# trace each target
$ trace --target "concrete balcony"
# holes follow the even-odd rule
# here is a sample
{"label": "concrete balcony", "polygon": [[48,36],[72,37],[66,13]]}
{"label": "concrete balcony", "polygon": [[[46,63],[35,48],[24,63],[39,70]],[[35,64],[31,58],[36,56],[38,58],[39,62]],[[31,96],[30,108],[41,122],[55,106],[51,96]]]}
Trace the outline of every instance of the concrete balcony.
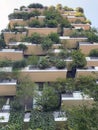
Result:
{"label": "concrete balcony", "polygon": [[92,76],[96,78],[98,77],[98,66],[94,66],[96,67],[90,67],[82,69],[77,69],[76,73],[76,77],[83,76]]}
{"label": "concrete balcony", "polygon": [[72,23],[71,25],[75,28],[80,28],[84,30],[89,30],[91,28],[90,24],[82,24],[82,23],[80,24],[76,24]]}
{"label": "concrete balcony", "polygon": [[13,79],[11,80],[3,80],[1,81],[0,79],[0,96],[12,96],[16,95],[16,89],[17,81]]}
{"label": "concrete balcony", "polygon": [[57,33],[57,28],[32,28],[28,27],[27,30],[28,32],[28,36],[30,36],[34,33],[39,33],[41,35],[47,35],[51,33]]}
{"label": "concrete balcony", "polygon": [[89,55],[90,51],[94,49],[98,49],[98,43],[94,43],[86,42],[79,42],[79,48],[83,54],[88,55]]}
{"label": "concrete balcony", "polygon": [[50,82],[55,81],[59,78],[66,78],[67,73],[67,69],[65,69],[67,68],[63,69],[59,70],[61,69],[57,69],[54,67],[48,68],[43,70],[42,68],[42,70],[40,69],[35,68],[35,69],[30,67],[30,66],[26,67],[25,68],[20,71],[22,72],[20,72],[22,76],[27,76],[34,82]]}
{"label": "concrete balcony", "polygon": [[97,67],[95,66],[98,66],[98,57],[86,57],[87,65],[87,67],[93,66]]}
{"label": "concrete balcony", "polygon": [[62,43],[64,47],[71,49],[73,48],[77,48],[78,42],[79,42],[87,41],[87,38],[85,37],[80,37],[76,38],[67,36],[62,36],[60,37],[61,43]]}
{"label": "concrete balcony", "polygon": [[21,51],[13,49],[3,49],[1,50],[0,51],[0,60],[7,60],[5,59],[10,60],[17,61],[18,60],[22,60],[23,58],[23,51]]}
{"label": "concrete balcony", "polygon": [[83,104],[88,105],[89,104],[90,105],[94,102],[93,99],[94,98],[91,98],[87,95],[85,95],[79,91],[74,91],[73,93],[67,94],[69,93],[65,94],[62,94],[62,106],[65,107],[63,106],[68,107],[83,105]]}

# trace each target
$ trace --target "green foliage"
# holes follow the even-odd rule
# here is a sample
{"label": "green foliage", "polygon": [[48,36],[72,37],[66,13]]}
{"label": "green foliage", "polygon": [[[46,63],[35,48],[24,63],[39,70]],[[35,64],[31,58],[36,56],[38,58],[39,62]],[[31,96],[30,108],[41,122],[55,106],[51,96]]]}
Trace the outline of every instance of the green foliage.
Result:
{"label": "green foliage", "polygon": [[51,111],[55,110],[59,107],[60,103],[60,97],[58,93],[53,87],[45,86],[40,97],[37,98],[37,104],[42,106],[42,110],[45,111]]}
{"label": "green foliage", "polygon": [[24,8],[27,8],[25,6],[21,6],[20,8],[21,12]]}
{"label": "green foliage", "polygon": [[59,12],[54,8],[50,8],[44,12],[45,18],[45,25],[49,27],[57,27],[58,24],[62,22],[60,21],[63,21],[63,18]]}
{"label": "green foliage", "polygon": [[35,11],[28,13],[30,12],[26,12],[16,13],[12,13],[8,16],[9,18],[9,20],[14,19],[20,19],[27,20],[31,18],[32,17],[39,16],[41,13],[37,10],[33,10]]}
{"label": "green foliage", "polygon": [[58,55],[61,59],[65,59],[69,57],[70,55],[68,51],[66,50],[61,50]]}
{"label": "green foliage", "polygon": [[[90,92],[93,92],[94,87],[95,89],[96,83],[96,79],[94,77],[90,76],[81,76],[77,78],[76,77],[75,84],[76,90],[80,90],[84,92],[85,93],[90,95]],[[89,92],[89,93],[88,94],[88,92]]]}
{"label": "green foliage", "polygon": [[47,26],[48,27],[53,28],[57,27],[57,23],[58,25],[57,21],[52,19],[53,20],[49,20],[45,21],[45,23]]}
{"label": "green foliage", "polygon": [[93,32],[89,32],[91,31],[87,32],[87,34],[86,34],[89,42],[98,42],[98,36]]}
{"label": "green foliage", "polygon": [[72,8],[67,7],[69,6],[65,6],[62,8],[66,11],[74,11],[74,9]]}
{"label": "green foliage", "polygon": [[27,60],[28,65],[33,65],[33,67],[37,67],[39,59],[39,57],[35,55],[31,55],[33,56],[29,56]]}
{"label": "green foliage", "polygon": [[40,27],[40,21],[37,19],[32,20],[29,24],[29,27],[33,27],[38,28]]}
{"label": "green foliage", "polygon": [[12,106],[13,110],[18,111],[22,110],[22,106],[19,101],[18,99],[14,99],[11,103],[11,108]]}
{"label": "green foliage", "polygon": [[60,69],[64,69],[66,65],[65,61],[63,60],[57,60],[56,64],[56,68]]}
{"label": "green foliage", "polygon": [[47,51],[48,50],[52,47],[53,43],[51,39],[47,37],[45,37],[42,41],[41,45],[42,49]]}
{"label": "green foliage", "polygon": [[98,49],[93,49],[92,51],[91,49],[89,56],[92,57],[98,57]]}
{"label": "green foliage", "polygon": [[20,98],[19,99],[20,104],[23,106],[25,106],[26,110],[27,108],[32,109],[30,108],[29,108],[29,104],[31,104],[30,106],[32,107],[32,100],[34,96],[35,91],[34,93],[35,88],[35,84],[29,79],[30,78],[26,76],[24,77],[20,77],[19,82],[17,85],[17,92],[16,97]]}
{"label": "green foliage", "polygon": [[84,17],[84,14],[80,12],[78,12],[74,15],[77,17]]}
{"label": "green foliage", "polygon": [[28,8],[43,8],[43,5],[39,3],[33,3],[29,5]]}
{"label": "green foliage", "polygon": [[23,52],[27,50],[29,48],[27,46],[23,44],[19,44],[17,48],[20,50],[24,51]]}
{"label": "green foliage", "polygon": [[44,58],[41,58],[39,61],[38,66],[40,69],[44,69],[48,68],[50,64],[49,63],[48,59]]}
{"label": "green foliage", "polygon": [[30,123],[29,122],[30,129],[35,130],[55,130],[55,123],[52,113],[48,112],[42,112],[36,111],[32,111]]}
{"label": "green foliage", "polygon": [[13,69],[20,69],[25,67],[27,63],[26,64],[26,60],[20,60],[22,61],[17,61],[13,62],[13,67],[12,65]]}
{"label": "green foliage", "polygon": [[51,33],[47,36],[56,44],[58,44],[60,42],[59,35],[56,33]]}
{"label": "green foliage", "polygon": [[71,108],[68,112],[68,124],[70,129],[75,130],[97,130],[98,128],[97,122],[98,116],[98,108],[95,104],[95,106],[91,108],[87,108],[89,107],[83,105],[83,106],[75,108]]}
{"label": "green foliage", "polygon": [[30,18],[31,17],[40,16],[41,15],[40,11],[36,10],[33,10],[33,12],[31,12],[28,14]]}
{"label": "green foliage", "polygon": [[57,10],[61,10],[62,9],[62,5],[61,4],[57,4],[56,7]]}
{"label": "green foliage", "polygon": [[28,20],[30,18],[27,12],[24,12],[20,13],[13,13],[8,16],[10,21],[11,18],[12,19],[21,19]]}
{"label": "green foliage", "polygon": [[12,62],[9,60],[3,60],[1,61],[0,62],[0,67],[8,67],[12,65]]}
{"label": "green foliage", "polygon": [[76,10],[77,12],[84,13],[84,12],[83,8],[79,7],[77,7]]}
{"label": "green foliage", "polygon": [[30,42],[34,44],[41,44],[41,43],[43,39],[42,35],[41,37],[40,34],[36,33],[34,33],[29,37],[27,36],[22,39],[22,42]]}
{"label": "green foliage", "polygon": [[71,28],[71,23],[67,20],[69,19],[63,18],[62,19],[60,25],[61,23],[61,27],[70,28]]}
{"label": "green foliage", "polygon": [[72,63],[74,67],[79,68],[84,68],[82,67],[86,66],[87,63],[85,58],[84,54],[82,54],[80,50],[76,50],[72,52],[72,56],[73,62]]}
{"label": "green foliage", "polygon": [[[23,112],[21,111],[15,111],[11,110],[9,122],[9,129],[6,130],[23,130]],[[13,126],[13,124],[14,124],[14,125]]]}

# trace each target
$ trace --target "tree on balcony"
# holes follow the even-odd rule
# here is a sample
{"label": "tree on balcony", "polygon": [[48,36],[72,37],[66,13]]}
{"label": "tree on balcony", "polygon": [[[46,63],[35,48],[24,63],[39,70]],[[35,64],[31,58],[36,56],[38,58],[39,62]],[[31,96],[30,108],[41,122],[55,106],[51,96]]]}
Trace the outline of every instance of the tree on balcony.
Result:
{"label": "tree on balcony", "polygon": [[85,67],[87,63],[85,58],[84,54],[82,54],[80,50],[76,50],[72,52],[72,60],[73,58],[72,66],[76,67],[77,68],[81,68]]}
{"label": "tree on balcony", "polygon": [[78,12],[84,13],[84,12],[83,8],[79,7],[77,7],[76,10]]}
{"label": "tree on balcony", "polygon": [[29,5],[28,4],[28,8],[43,8],[43,5],[39,3],[33,3]]}
{"label": "tree on balcony", "polygon": [[50,39],[55,43],[53,44],[58,44],[60,42],[59,35],[56,33],[51,33],[48,35]]}
{"label": "tree on balcony", "polygon": [[41,45],[42,49],[46,51],[48,51],[50,48],[51,50],[51,48],[53,44],[53,42],[50,38],[46,37],[42,40]]}
{"label": "tree on balcony", "polygon": [[[17,86],[17,93],[16,97],[20,99],[20,103],[24,106],[25,106],[25,110],[26,110],[28,105],[33,106],[32,105],[32,100],[29,99],[33,99],[35,91],[34,92],[35,88],[35,84],[28,78],[30,77],[20,77],[18,82],[19,82]],[[30,101],[31,101],[30,104],[28,104],[29,102]]]}
{"label": "tree on balcony", "polygon": [[83,106],[75,107],[74,107],[69,110],[67,116],[68,114],[68,122],[67,122],[70,129],[71,130],[71,129],[74,130],[84,130],[82,129],[89,130],[97,130],[98,128],[97,120],[98,118],[98,103],[95,103],[94,107],[88,107],[84,105]]}
{"label": "tree on balcony", "polygon": [[59,107],[60,103],[60,97],[58,93],[56,92],[54,88],[46,85],[43,90],[41,96],[37,97],[37,104],[42,106],[42,110],[45,111],[51,111],[55,110]]}
{"label": "tree on balcony", "polygon": [[27,46],[23,44],[19,44],[18,47],[18,49],[23,51],[23,53],[29,48]]}
{"label": "tree on balcony", "polygon": [[66,65],[66,62],[65,61],[60,59],[61,60],[57,60],[56,64],[56,68],[60,69],[64,69]]}
{"label": "tree on balcony", "polygon": [[45,58],[41,58],[39,61],[38,66],[40,69],[45,69],[49,67],[50,65],[48,59],[44,57]]}

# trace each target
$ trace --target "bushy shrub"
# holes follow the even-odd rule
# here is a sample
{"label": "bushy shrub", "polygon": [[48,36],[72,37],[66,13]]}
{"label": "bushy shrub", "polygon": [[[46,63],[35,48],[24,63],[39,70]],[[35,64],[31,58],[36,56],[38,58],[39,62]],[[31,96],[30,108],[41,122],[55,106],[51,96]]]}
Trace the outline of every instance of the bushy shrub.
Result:
{"label": "bushy shrub", "polygon": [[20,61],[15,61],[13,64],[13,69],[20,69],[26,66],[26,60],[22,60]]}
{"label": "bushy shrub", "polygon": [[59,69],[64,69],[66,64],[64,60],[58,60],[56,63],[56,68]]}
{"label": "bushy shrub", "polygon": [[40,59],[40,60],[38,64],[38,67],[41,69],[45,69],[49,67],[49,63],[48,59],[44,58]]}
{"label": "bushy shrub", "polygon": [[56,42],[56,44],[60,42],[59,35],[56,33],[51,33],[50,35],[49,33],[49,37],[55,44]]}

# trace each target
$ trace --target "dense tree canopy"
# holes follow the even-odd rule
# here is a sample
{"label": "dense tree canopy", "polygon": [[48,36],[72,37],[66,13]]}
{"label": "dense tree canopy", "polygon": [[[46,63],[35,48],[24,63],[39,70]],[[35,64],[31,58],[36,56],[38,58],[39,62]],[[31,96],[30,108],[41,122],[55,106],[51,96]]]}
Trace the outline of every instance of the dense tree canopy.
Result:
{"label": "dense tree canopy", "polygon": [[74,66],[78,68],[83,68],[86,64],[86,60],[84,54],[82,54],[80,50],[76,50],[72,52],[72,54],[73,64],[72,62],[73,66]]}

